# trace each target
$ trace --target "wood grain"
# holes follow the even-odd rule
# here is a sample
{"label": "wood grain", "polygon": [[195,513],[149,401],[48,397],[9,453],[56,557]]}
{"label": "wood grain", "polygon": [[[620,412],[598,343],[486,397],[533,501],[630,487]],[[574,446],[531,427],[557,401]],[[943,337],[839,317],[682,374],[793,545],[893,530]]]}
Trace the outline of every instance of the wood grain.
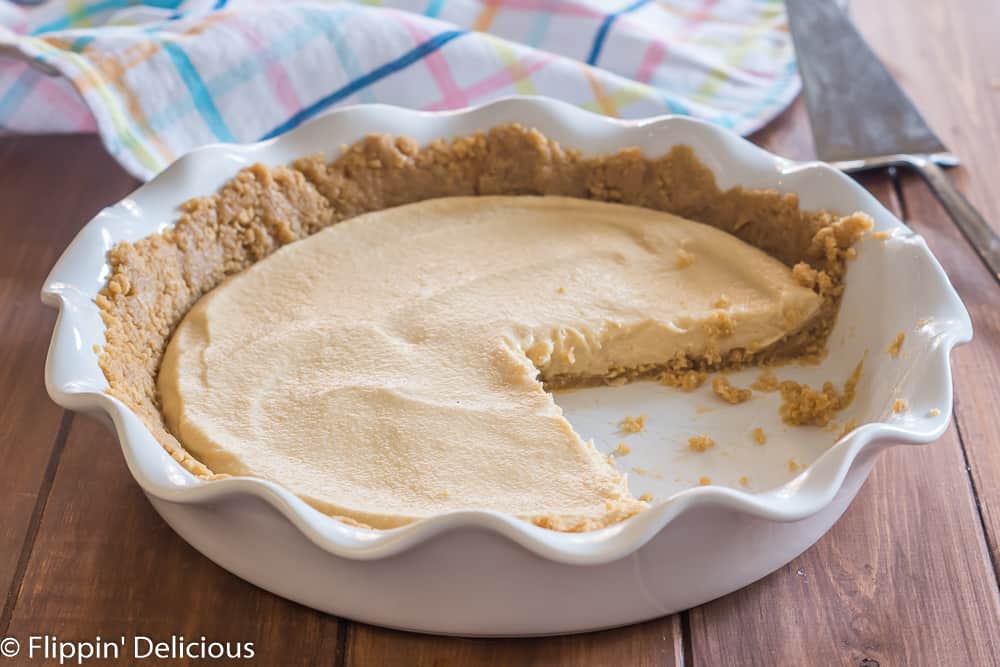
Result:
{"label": "wood grain", "polygon": [[[996,186],[996,167],[1000,146],[1000,4],[992,0],[965,0],[955,3],[911,3],[904,0],[893,0],[877,10],[868,3],[857,3],[861,22],[873,44],[949,148],[960,157],[964,165],[949,174],[996,229],[1000,230],[1000,193]],[[996,572],[1000,576],[1000,464],[1000,306],[1000,291],[957,229],[919,179],[907,174],[901,181],[908,221],[925,239],[942,264],[972,315],[975,334],[974,342],[954,352],[955,418],[961,433]],[[915,33],[934,37],[913,40]]]}
{"label": "wood grain", "polygon": [[952,356],[955,389],[954,414],[960,432],[994,563],[995,575],[1000,576],[997,565],[1000,561],[1000,291],[958,230],[940,207],[926,186],[916,175],[906,175],[901,182],[907,209],[908,223],[922,235],[947,272],[969,311],[973,321],[974,338],[971,344],[956,349]]}
{"label": "wood grain", "polygon": [[882,457],[871,478],[840,522],[809,551],[768,578],[722,599],[691,611],[691,665],[775,665],[798,664],[833,665],[998,665],[994,640],[1000,632],[1000,609],[966,480],[961,474],[961,455],[953,427],[943,439],[925,448],[896,450]]}
{"label": "wood grain", "polygon": [[[732,595],[690,611],[691,645],[690,665],[738,664],[769,665],[800,664],[806,655],[810,665],[881,665],[998,664],[992,638],[1000,635],[1000,603],[955,426],[931,446],[902,447],[881,457],[870,479],[840,522],[810,550],[771,576]],[[890,180],[885,176],[868,178],[865,184],[890,208],[900,209]]]}
{"label": "wood grain", "polygon": [[815,151],[809,127],[807,111],[803,99],[799,97],[774,121],[749,137],[752,142],[780,156],[795,160],[815,160]]}
{"label": "wood grain", "polygon": [[[22,640],[32,634],[46,633],[70,640],[142,635],[167,640],[173,635],[222,641],[254,642],[257,665],[334,665],[338,648],[338,619],[284,600],[255,587],[222,570],[182,541],[157,515],[127,471],[115,437],[90,417],[76,416],[43,514],[8,634]],[[193,660],[170,660],[164,665],[209,664]],[[128,665],[133,663],[123,651],[121,660],[100,663]]]}
{"label": "wood grain", "polygon": [[[10,611],[10,592],[24,566],[27,551],[21,548],[32,540],[32,529],[52,473],[57,439],[62,421],[62,410],[50,401],[44,389],[42,369],[49,336],[56,314],[39,302],[39,291],[45,276],[73,235],[100,207],[123,196],[134,187],[134,182],[102,149],[96,137],[51,137],[47,138],[7,138],[0,140],[0,202],[3,218],[0,236],[0,412],[0,488],[5,491],[0,506],[0,587],[7,601],[0,617],[0,632],[6,624]],[[88,171],[102,176],[91,180],[80,176]]]}
{"label": "wood grain", "polygon": [[389,630],[363,624],[351,624],[347,641],[346,664],[350,666],[381,665],[388,667],[464,667],[470,665],[489,665],[497,667],[547,667],[561,665],[585,665],[616,667],[679,667],[684,666],[680,617],[675,615],[646,623],[608,631],[551,638],[525,639],[466,639],[424,636]]}
{"label": "wood grain", "polygon": [[997,194],[994,174],[1000,140],[1000,3],[995,0],[961,0],[945,2],[913,2],[909,0],[883,0],[879,2],[863,2],[857,0],[851,3],[852,15],[873,48],[918,107],[924,117],[950,150],[960,157],[964,165],[951,171],[951,175],[994,228],[1000,230],[1000,198]]}
{"label": "wood grain", "polygon": [[[942,547],[947,540],[975,540],[966,523],[942,531],[935,521],[898,520],[901,505],[928,502],[927,490],[935,488],[931,501],[948,502],[948,491],[957,492],[963,506],[952,509],[967,515],[972,512],[963,489],[945,490],[936,475],[925,470],[899,485],[888,481],[940,461],[902,450],[886,457],[843,520],[813,549],[766,580],[692,613],[693,664],[799,664],[808,655],[810,664],[835,665],[997,665],[992,639],[998,631],[995,592],[981,561],[969,562],[975,546]],[[953,433],[948,439],[934,446],[955,445]],[[902,462],[908,457],[912,463],[904,469]],[[907,493],[897,493],[905,485]]]}

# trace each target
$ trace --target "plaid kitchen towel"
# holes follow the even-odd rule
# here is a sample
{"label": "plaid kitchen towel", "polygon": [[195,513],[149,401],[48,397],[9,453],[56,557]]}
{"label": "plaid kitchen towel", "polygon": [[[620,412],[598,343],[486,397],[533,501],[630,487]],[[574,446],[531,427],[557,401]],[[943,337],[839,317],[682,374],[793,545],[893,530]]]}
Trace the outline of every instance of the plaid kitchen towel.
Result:
{"label": "plaid kitchen towel", "polygon": [[238,0],[51,0],[35,5],[0,1],[0,130],[8,132],[98,131],[109,151],[133,174],[146,180],[193,147],[217,141],[251,142],[279,134],[335,106],[375,101],[429,110],[462,107],[513,94],[547,95],[611,116],[634,118],[673,113],[696,115],[744,134],[757,129],[781,111],[800,89],[781,0],[393,0],[358,2],[290,2]]}

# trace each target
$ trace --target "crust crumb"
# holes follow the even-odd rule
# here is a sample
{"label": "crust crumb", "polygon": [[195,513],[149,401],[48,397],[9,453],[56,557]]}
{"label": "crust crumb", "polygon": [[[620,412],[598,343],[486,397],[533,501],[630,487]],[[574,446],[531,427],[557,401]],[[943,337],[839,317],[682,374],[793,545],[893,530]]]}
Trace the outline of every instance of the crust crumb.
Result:
{"label": "crust crumb", "polygon": [[889,232],[883,231],[876,231],[871,234],[871,237],[876,240],[888,240],[891,236]]}
{"label": "crust crumb", "polygon": [[905,339],[905,332],[900,331],[887,349],[887,351],[891,357],[898,358]]}
{"label": "crust crumb", "polygon": [[787,466],[789,471],[793,473],[797,472],[801,469],[801,465],[793,458],[788,460]]}
{"label": "crust crumb", "polygon": [[848,407],[854,400],[864,363],[862,359],[846,382],[842,392],[838,392],[833,383],[828,381],[818,390],[793,381],[784,381],[779,385],[782,401],[779,412],[784,422],[791,425],[804,425],[827,426],[834,414]]}
{"label": "crust crumb", "polygon": [[645,415],[639,415],[638,417],[626,416],[620,424],[620,430],[625,433],[632,434],[638,433],[644,430],[646,421]]}
{"label": "crust crumb", "polygon": [[750,483],[749,477],[747,476],[743,476],[739,478],[739,482],[741,486],[745,487],[749,487]]}
{"label": "crust crumb", "polygon": [[689,370],[680,372],[667,371],[660,375],[659,380],[660,384],[690,392],[696,389],[702,385],[708,377],[708,372]]}
{"label": "crust crumb", "polygon": [[707,337],[714,339],[725,338],[733,335],[735,331],[735,323],[728,313],[718,309],[711,314],[704,324],[704,331]]}
{"label": "crust crumb", "polygon": [[565,294],[566,292],[566,288],[561,286],[556,290],[558,294]]}
{"label": "crust crumb", "polygon": [[[839,219],[816,232],[811,242],[810,254],[817,258],[822,258],[826,260],[826,268],[835,274],[841,274],[845,269],[843,261],[848,255],[847,251],[874,226],[870,216],[862,213],[855,213]],[[833,275],[830,277],[839,277],[839,275]]]}
{"label": "crust crumb", "polygon": [[676,268],[681,269],[686,268],[694,263],[696,259],[695,255],[682,248],[678,248],[676,255]]}
{"label": "crust crumb", "polygon": [[640,467],[633,467],[632,471],[641,476],[656,479],[661,479],[663,478],[662,474]]}
{"label": "crust crumb", "polygon": [[690,450],[697,452],[704,452],[714,447],[716,443],[712,438],[704,435],[698,435],[689,438],[688,443]]}
{"label": "crust crumb", "polygon": [[893,411],[896,413],[901,413],[907,410],[907,402],[903,399],[895,399],[893,406]]}
{"label": "crust crumb", "polygon": [[935,417],[939,416],[942,412],[938,409],[936,408],[929,410],[928,415],[930,417]]}
{"label": "crust crumb", "polygon": [[721,309],[729,307],[731,304],[729,300],[725,294],[721,294],[713,303],[713,307]]}
{"label": "crust crumb", "polygon": [[779,390],[779,380],[773,371],[765,369],[751,385],[752,389],[761,392],[773,392]]}
{"label": "crust crumb", "polygon": [[720,375],[714,378],[712,382],[712,392],[721,399],[731,404],[739,404],[745,402],[750,399],[752,395],[752,391],[748,389],[742,389],[731,385],[727,377]]}
{"label": "crust crumb", "polygon": [[646,502],[651,502],[654,498],[654,496],[649,492],[645,492],[639,496],[639,500]]}
{"label": "crust crumb", "polygon": [[767,438],[765,433],[762,428],[758,426],[754,428],[752,432],[752,436],[755,442],[759,445],[763,445],[767,443]]}
{"label": "crust crumb", "polygon": [[699,486],[707,486],[712,484],[711,478],[707,476],[701,476],[698,481]]}
{"label": "crust crumb", "polygon": [[624,442],[619,442],[616,449],[612,453],[613,456],[625,456],[631,453],[631,448]]}
{"label": "crust crumb", "polygon": [[796,281],[803,286],[809,288],[815,288],[817,281],[818,271],[805,262],[799,262],[792,268],[792,274]]}

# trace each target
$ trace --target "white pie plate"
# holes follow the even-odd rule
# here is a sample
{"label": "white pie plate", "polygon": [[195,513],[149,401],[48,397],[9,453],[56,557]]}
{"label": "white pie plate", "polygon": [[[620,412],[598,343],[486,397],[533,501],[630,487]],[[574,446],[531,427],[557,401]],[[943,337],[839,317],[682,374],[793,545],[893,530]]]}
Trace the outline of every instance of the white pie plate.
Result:
{"label": "white pie plate", "polygon": [[[128,467],[157,510],[179,535],[220,566],[269,591],[327,612],[380,625],[434,633],[502,636],[577,632],[632,623],[691,607],[738,589],[785,564],[814,543],[840,517],[868,475],[877,454],[892,444],[929,444],[943,433],[952,413],[950,350],[973,335],[968,313],[922,238],[914,234],[855,182],[825,164],[792,162],[775,156],[722,129],[689,118],[667,117],[634,122],[613,121],[546,98],[511,98],[466,111],[427,113],[385,106],[361,106],[335,111],[274,140],[252,145],[213,145],[194,151],[85,226],[54,267],[41,293],[44,302],[60,310],[46,364],[46,385],[54,401],[67,408],[101,415],[116,430]],[[850,269],[844,301],[827,360],[818,367],[785,367],[778,375],[816,384],[828,379],[840,384],[868,350],[858,397],[846,415],[862,425],[834,445],[836,436],[822,429],[782,427],[775,394],[763,394],[738,407],[722,406],[706,389],[689,395],[648,383],[575,392],[557,398],[578,431],[607,452],[624,438],[634,451],[617,464],[651,471],[629,476],[633,493],[653,492],[654,506],[620,525],[585,534],[555,533],[498,513],[468,511],[439,516],[391,531],[373,531],[345,525],[322,515],[278,485],[248,477],[203,483],[170,459],[132,410],[110,396],[93,347],[104,343],[104,327],[93,300],[107,276],[106,251],[119,241],[135,241],[171,225],[183,200],[213,191],[242,167],[258,161],[274,166],[322,149],[329,156],[372,131],[406,134],[421,142],[464,135],[516,120],[568,146],[592,155],[637,146],[653,157],[680,143],[691,145],[725,188],[734,184],[798,193],[805,208],[868,212],[889,241],[864,240]],[[627,438],[614,431],[624,414],[647,414],[647,431]],[[687,436],[708,433],[720,444],[705,455],[683,451]],[[907,333],[902,355],[895,360],[885,350],[899,330]],[[766,446],[755,445],[747,434],[757,424],[770,436]],[[909,409],[898,415],[891,409],[895,398],[905,398]],[[789,472],[788,459],[809,465],[797,474]],[[736,374],[733,383],[747,385],[755,374]],[[701,475],[709,475],[718,485],[694,486]],[[735,481],[744,474],[752,481],[748,491]]]}

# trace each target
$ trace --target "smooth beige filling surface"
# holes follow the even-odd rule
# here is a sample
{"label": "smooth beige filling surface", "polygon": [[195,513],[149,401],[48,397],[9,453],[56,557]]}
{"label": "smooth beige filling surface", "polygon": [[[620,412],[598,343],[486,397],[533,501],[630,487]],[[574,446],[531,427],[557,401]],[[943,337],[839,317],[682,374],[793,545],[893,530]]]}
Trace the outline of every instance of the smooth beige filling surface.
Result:
{"label": "smooth beige filling surface", "polygon": [[563,530],[586,530],[614,523],[640,510],[645,504],[629,495],[623,476],[573,430],[538,378],[597,378],[678,358],[718,357],[731,350],[758,351],[807,325],[818,313],[823,298],[800,284],[786,265],[720,229],[649,209],[563,197],[489,196],[430,200],[359,216],[284,247],[203,296],[179,325],[164,356],[157,383],[168,427],[213,472],[259,476],[282,484],[324,512],[383,529],[456,509],[490,509]]}

